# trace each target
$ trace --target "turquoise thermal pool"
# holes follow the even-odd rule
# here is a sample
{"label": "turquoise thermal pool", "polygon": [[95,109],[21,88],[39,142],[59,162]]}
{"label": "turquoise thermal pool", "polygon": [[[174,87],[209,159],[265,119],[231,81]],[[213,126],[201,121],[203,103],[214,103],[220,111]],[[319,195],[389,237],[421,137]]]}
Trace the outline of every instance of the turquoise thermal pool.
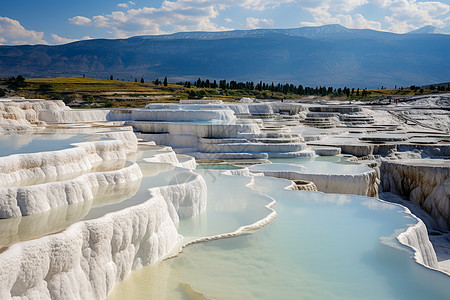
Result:
{"label": "turquoise thermal pool", "polygon": [[[219,174],[220,172],[212,170],[196,170],[196,173],[201,174],[206,180],[208,191],[207,211],[196,218],[186,219],[180,220],[179,233],[184,236],[183,243],[189,242],[191,240],[203,237],[207,237],[236,231],[241,226],[252,224],[266,217],[272,211],[266,206],[273,202],[273,199],[262,194],[256,193],[246,185],[253,183],[251,178],[242,176],[231,176]],[[232,187],[233,192],[229,192]]]}
{"label": "turquoise thermal pool", "polygon": [[19,154],[61,150],[69,148],[71,144],[76,143],[85,142],[88,135],[82,134],[80,135],[60,134],[37,134],[15,135],[4,135],[0,136],[0,156],[6,156],[14,154]]}
{"label": "turquoise thermal pool", "polygon": [[[340,175],[354,175],[364,173],[370,171],[371,169],[363,165],[356,163],[347,161],[343,158],[339,157],[318,157],[312,160],[302,159],[294,159],[276,158],[270,159],[276,166],[272,167],[279,170],[280,163],[287,164],[293,164],[300,165],[306,168],[304,171],[306,173],[321,174]],[[257,171],[260,167],[264,169],[271,169],[270,163],[266,165],[256,166],[255,169]]]}
{"label": "turquoise thermal pool", "polygon": [[[142,300],[154,295],[157,299],[189,299],[204,296],[215,299],[448,299],[448,287],[450,279],[447,275],[427,268],[415,262],[413,250],[400,244],[396,237],[418,221],[402,207],[367,197],[284,190],[289,182],[283,179],[255,177],[255,191],[247,190],[242,194],[249,179],[242,177],[230,181],[228,177],[211,172],[208,187],[213,183],[220,187],[209,191],[208,200],[215,198],[219,200],[216,204],[209,205],[202,222],[188,221],[197,225],[195,229],[183,228],[186,223],[180,222],[180,231],[194,231],[198,234],[216,234],[218,230],[230,231],[253,222],[253,218],[237,219],[234,228],[227,228],[219,217],[210,217],[209,214],[221,215],[217,207],[226,197],[228,205],[235,202],[236,216],[245,211],[249,203],[255,201],[252,205],[263,205],[260,192],[277,200],[274,208],[278,215],[274,222],[255,232],[241,236],[205,242],[188,246],[176,257],[156,266],[149,266],[133,272],[125,281],[117,285],[108,299],[122,299],[128,297]],[[239,207],[240,200],[246,198],[247,202]],[[260,212],[267,215],[270,211],[266,208]],[[223,191],[228,189],[234,191],[223,195]],[[209,230],[210,225],[217,230]]]}
{"label": "turquoise thermal pool", "polygon": [[[145,202],[149,197],[149,188],[169,186],[188,181],[199,174],[206,180],[208,194],[207,210],[194,218],[180,219],[178,233],[183,237],[173,250],[175,254],[184,244],[215,236],[214,240],[204,241],[188,245],[178,255],[159,263],[134,271],[113,289],[108,299],[187,299],[208,297],[219,299],[448,299],[449,276],[422,266],[415,261],[413,250],[397,241],[397,236],[417,223],[417,219],[400,206],[361,196],[286,190],[291,181],[271,177],[230,175],[237,167],[224,164],[201,166],[195,171],[175,166],[168,162],[145,161],[159,155],[170,161],[176,155],[165,147],[141,146],[132,161],[137,161],[144,177],[133,183],[117,184],[113,190],[107,190],[89,202],[64,206],[33,216],[1,220],[0,250],[3,251],[12,244],[52,234],[57,234],[78,221],[99,219],[104,216]],[[256,167],[279,169],[282,163],[289,163],[294,170],[305,168],[319,174],[343,175],[365,173],[370,168],[346,161],[338,156],[312,159],[271,159],[273,163]],[[44,147],[47,151],[68,148],[70,144],[97,138],[86,135],[56,135],[36,135],[29,141],[26,137],[4,139],[10,143],[22,144],[22,153]],[[262,228],[238,232],[242,228],[273,216],[275,210],[278,217]],[[122,162],[111,170],[128,167],[132,162]]]}

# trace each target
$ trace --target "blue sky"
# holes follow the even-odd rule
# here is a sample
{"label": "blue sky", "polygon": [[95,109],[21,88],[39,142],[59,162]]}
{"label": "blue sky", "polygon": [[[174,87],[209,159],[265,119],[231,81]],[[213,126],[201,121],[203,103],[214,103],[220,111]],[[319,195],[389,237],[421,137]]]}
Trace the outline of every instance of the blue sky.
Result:
{"label": "blue sky", "polygon": [[216,1],[212,0],[174,0],[160,1],[142,0],[128,1],[94,0],[23,0],[21,1],[3,1],[0,10],[0,44],[8,45],[21,44],[60,44],[82,39],[99,38],[124,38],[136,35],[151,34],[163,34],[184,31],[216,31],[238,29],[271,28],[287,28],[333,24],[340,24],[349,28],[364,28],[403,33],[428,25],[433,25],[450,33],[450,0],[426,1],[422,0],[243,0]]}

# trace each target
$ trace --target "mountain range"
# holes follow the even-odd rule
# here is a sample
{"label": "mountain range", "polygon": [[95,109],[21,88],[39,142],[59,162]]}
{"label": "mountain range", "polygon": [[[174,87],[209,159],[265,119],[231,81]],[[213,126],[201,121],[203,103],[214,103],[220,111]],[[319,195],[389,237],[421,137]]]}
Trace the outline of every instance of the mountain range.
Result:
{"label": "mountain range", "polygon": [[433,84],[437,82],[448,82],[450,78],[450,61],[448,53],[450,48],[450,35],[430,25],[406,34],[400,34],[364,29],[349,29],[340,25],[324,25],[326,26],[285,29],[264,29],[217,32],[186,32],[167,35],[137,36],[126,39],[95,39],[54,46],[42,45],[0,46],[0,77],[14,76],[21,74],[27,77],[78,77],[84,75],[88,77],[107,78],[111,75],[119,79],[132,80],[143,77],[148,81],[167,76],[170,82],[195,80],[199,77],[206,79],[222,79],[244,81],[287,82],[312,86],[318,85],[369,88]]}

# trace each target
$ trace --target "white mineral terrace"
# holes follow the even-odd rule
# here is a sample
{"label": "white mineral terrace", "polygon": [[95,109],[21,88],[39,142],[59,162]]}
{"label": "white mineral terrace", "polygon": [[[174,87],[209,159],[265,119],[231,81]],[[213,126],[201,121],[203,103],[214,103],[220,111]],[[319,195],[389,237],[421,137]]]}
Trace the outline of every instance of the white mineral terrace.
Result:
{"label": "white mineral terrace", "polygon": [[62,101],[6,99],[0,102],[0,279],[0,299],[167,299],[206,298],[229,299],[447,299],[450,280],[450,129],[449,94],[406,99],[397,105],[380,102],[373,105],[329,103],[322,101],[299,102],[274,100],[261,102],[247,98],[238,103],[226,103],[219,100],[184,100],[179,104],[149,104],[144,109],[78,110],[67,108]]}

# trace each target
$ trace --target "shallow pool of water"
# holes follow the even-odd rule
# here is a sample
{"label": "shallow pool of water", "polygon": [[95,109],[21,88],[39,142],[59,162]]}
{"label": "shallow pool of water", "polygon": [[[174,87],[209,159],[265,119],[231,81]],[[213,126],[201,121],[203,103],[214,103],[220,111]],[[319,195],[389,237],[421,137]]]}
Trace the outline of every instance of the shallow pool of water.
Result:
{"label": "shallow pool of water", "polygon": [[204,169],[223,170],[231,170],[242,169],[241,167],[233,166],[235,165],[225,164],[199,164],[196,169],[198,170],[200,169]]}
{"label": "shallow pool of water", "polygon": [[[219,171],[207,170],[196,170],[196,172],[204,177],[207,184],[208,193],[207,204],[207,211],[203,213],[197,218],[185,219],[180,220],[179,232],[184,238],[183,243],[201,237],[207,237],[225,233],[233,232],[243,226],[252,224],[264,218],[272,212],[272,211],[265,206],[271,203],[273,199],[252,190],[248,185],[252,183],[251,177],[221,175]],[[232,192],[229,191],[232,187]]]}
{"label": "shallow pool of water", "polygon": [[338,156],[315,156],[317,157],[305,158],[300,157],[298,158],[269,158],[270,161],[274,163],[281,163],[300,164],[306,162],[320,161],[321,162],[329,162],[343,164],[350,164],[354,165],[359,163],[348,161],[346,157]]}
{"label": "shallow pool of water", "polygon": [[[198,292],[215,299],[448,299],[448,289],[450,277],[417,264],[414,260],[412,250],[400,244],[394,236],[417,221],[401,207],[382,202],[373,198],[347,195],[338,195],[284,190],[287,181],[270,178],[256,178],[257,189],[275,198],[278,202],[274,208],[279,215],[273,223],[252,234],[197,244],[187,247],[180,255],[157,266],[150,266],[134,272],[123,282],[117,285],[109,299],[118,299],[131,296],[135,299],[146,299],[155,295],[160,299],[189,299],[201,296]],[[235,197],[240,197],[236,191]]]}
{"label": "shallow pool of water", "polygon": [[14,154],[32,153],[62,150],[72,147],[70,145],[74,143],[85,142],[89,135],[83,134],[77,135],[63,134],[59,133],[57,134],[35,134],[13,135],[4,135],[0,136],[0,156],[6,156]]}
{"label": "shallow pool of water", "polygon": [[274,171],[281,170],[286,170],[282,164],[293,164],[305,167],[304,171],[298,168],[297,172],[312,174],[320,174],[343,175],[355,175],[369,172],[373,170],[363,165],[339,160],[338,161],[316,160],[311,161],[290,159],[286,160],[282,159],[272,160],[273,164],[264,164],[252,166],[251,169],[255,171],[260,171],[267,170]]}

